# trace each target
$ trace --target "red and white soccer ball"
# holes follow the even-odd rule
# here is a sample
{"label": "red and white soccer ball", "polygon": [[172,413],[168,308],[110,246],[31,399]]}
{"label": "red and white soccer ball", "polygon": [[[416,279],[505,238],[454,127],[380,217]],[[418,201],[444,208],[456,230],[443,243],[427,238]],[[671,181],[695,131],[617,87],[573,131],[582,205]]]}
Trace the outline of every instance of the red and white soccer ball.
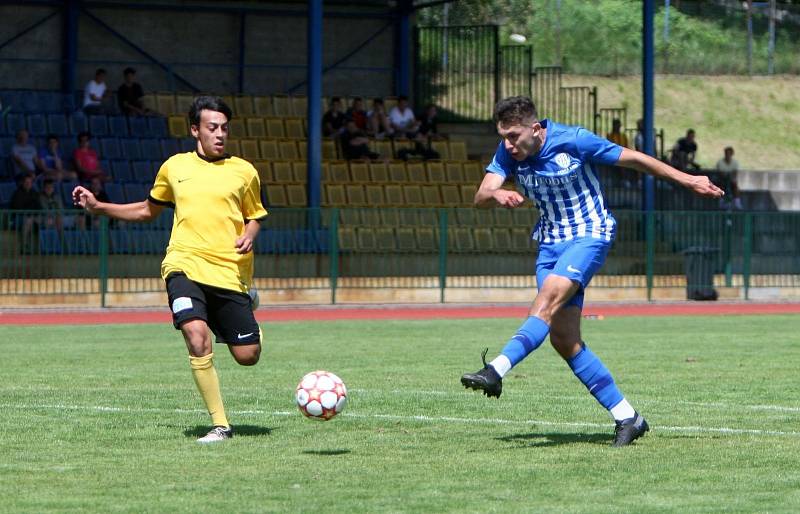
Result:
{"label": "red and white soccer ball", "polygon": [[297,386],[295,398],[297,406],[303,415],[310,418],[326,421],[334,417],[344,409],[347,401],[347,392],[346,387],[342,380],[334,374],[326,371],[318,370],[306,374]]}

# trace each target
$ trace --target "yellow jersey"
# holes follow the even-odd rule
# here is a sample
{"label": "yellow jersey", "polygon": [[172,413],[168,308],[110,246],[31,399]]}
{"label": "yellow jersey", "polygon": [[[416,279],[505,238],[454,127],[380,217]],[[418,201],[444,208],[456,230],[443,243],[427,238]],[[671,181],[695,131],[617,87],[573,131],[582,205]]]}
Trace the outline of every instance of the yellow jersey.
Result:
{"label": "yellow jersey", "polygon": [[236,157],[228,157],[209,162],[194,152],[175,154],[163,163],[157,175],[148,200],[156,204],[174,207],[173,226],[165,257],[161,267],[161,276],[165,279],[172,272],[182,272],[195,282],[230,290],[247,292],[252,281],[254,256],[252,251],[245,254],[236,253],[235,242],[243,233],[246,221],[263,219],[267,214],[261,202],[259,175],[249,162]]}

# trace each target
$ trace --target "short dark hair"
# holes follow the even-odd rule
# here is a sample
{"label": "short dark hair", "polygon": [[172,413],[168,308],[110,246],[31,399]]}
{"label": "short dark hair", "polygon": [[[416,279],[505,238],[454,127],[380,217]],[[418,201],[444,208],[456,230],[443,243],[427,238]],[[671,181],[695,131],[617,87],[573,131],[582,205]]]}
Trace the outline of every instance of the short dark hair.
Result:
{"label": "short dark hair", "polygon": [[90,132],[86,131],[82,131],[78,133],[77,137],[77,141],[80,142],[80,140],[84,137],[91,139],[91,135]]}
{"label": "short dark hair", "polygon": [[51,133],[47,135],[46,140],[48,142],[53,139],[58,140],[58,136],[52,133]]}
{"label": "short dark hair", "polygon": [[233,115],[231,108],[219,97],[211,96],[199,96],[194,99],[189,111],[188,116],[190,124],[196,126],[200,124],[201,110],[208,110],[222,113],[226,116],[228,121],[232,121]]}
{"label": "short dark hair", "polygon": [[43,182],[43,186],[52,185],[56,182],[51,178],[46,178]]}
{"label": "short dark hair", "polygon": [[400,95],[397,97],[397,101],[399,102],[402,101],[407,101],[409,100],[408,96],[404,95]]}
{"label": "short dark hair", "polygon": [[373,103],[379,105],[383,105],[384,103],[383,99],[379,97],[377,97],[373,99]]}
{"label": "short dark hair", "polygon": [[130,74],[135,74],[136,72],[136,70],[135,69],[131,67],[128,67],[124,69],[123,74],[124,76]]}
{"label": "short dark hair", "polygon": [[533,102],[529,97],[523,96],[515,96],[502,99],[496,104],[494,112],[494,119],[496,123],[507,125],[520,122],[527,118],[533,118],[538,120],[538,114],[535,106]]}
{"label": "short dark hair", "polygon": [[724,152],[729,152],[734,153],[734,148],[730,146],[724,148]]}
{"label": "short dark hair", "polygon": [[103,68],[98,68],[97,70],[96,68],[95,76],[102,74],[106,74],[107,73],[105,69]]}

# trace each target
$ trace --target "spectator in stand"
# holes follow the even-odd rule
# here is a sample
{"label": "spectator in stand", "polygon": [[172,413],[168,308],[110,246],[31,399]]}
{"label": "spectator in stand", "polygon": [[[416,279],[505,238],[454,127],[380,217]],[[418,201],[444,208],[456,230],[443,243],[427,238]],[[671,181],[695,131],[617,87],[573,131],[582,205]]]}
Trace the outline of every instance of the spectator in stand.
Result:
{"label": "spectator in stand", "polygon": [[643,119],[638,119],[636,123],[636,133],[634,139],[634,149],[640,152],[644,152],[644,124]]}
{"label": "spectator in stand", "polygon": [[375,160],[380,158],[380,155],[370,150],[369,145],[369,139],[364,132],[360,130],[353,119],[348,119],[345,125],[345,129],[340,138],[341,146],[343,155],[347,160],[362,159],[368,159]]}
{"label": "spectator in stand", "polygon": [[84,91],[83,112],[88,115],[106,114],[108,111],[103,102],[107,94],[107,87],[105,82],[107,74],[105,69],[100,68],[96,70],[94,79],[89,81],[86,85]]}
{"label": "spectator in stand", "polygon": [[39,149],[38,156],[39,165],[43,172],[46,179],[51,179],[57,182],[64,180],[77,180],[77,174],[73,171],[64,169],[64,159],[60,147],[60,143],[58,137],[53,134],[47,135],[46,146]]}
{"label": "spectator in stand", "polygon": [[620,146],[624,147],[628,147],[628,139],[626,135],[622,132],[622,128],[620,119],[613,119],[611,132],[606,135],[606,139]]}
{"label": "spectator in stand", "polygon": [[380,98],[375,98],[373,101],[371,110],[367,112],[368,126],[367,133],[377,139],[382,139],[385,137],[392,137],[394,132],[385,109],[384,101]]}
{"label": "spectator in stand", "polygon": [[89,182],[94,178],[98,178],[101,180],[106,181],[110,179],[100,167],[99,158],[97,153],[90,145],[91,135],[87,132],[81,132],[77,137],[78,145],[73,154],[73,158],[75,166],[78,172],[79,178],[82,182]]}
{"label": "spectator in stand", "polygon": [[688,171],[690,168],[695,171],[699,170],[700,166],[695,162],[695,158],[697,150],[697,144],[695,138],[695,133],[694,129],[689,129],[685,137],[678,139],[672,150],[671,162],[672,166],[682,171]]}
{"label": "spectator in stand", "polygon": [[731,206],[727,200],[728,196],[732,196],[732,207],[737,210],[742,210],[743,208],[738,185],[738,178],[739,164],[737,160],[733,158],[734,150],[731,146],[724,149],[724,156],[716,164],[716,169],[720,174],[724,176],[724,180],[726,195],[720,198],[720,206],[725,209]]}
{"label": "spectator in stand", "polygon": [[119,108],[122,113],[128,116],[141,116],[154,114],[150,110],[145,107],[142,99],[144,96],[143,88],[135,79],[136,69],[129,67],[123,71],[124,82],[119,87],[117,93],[117,99]]}
{"label": "spectator in stand", "polygon": [[39,167],[37,164],[37,153],[36,149],[29,141],[29,132],[25,129],[20,129],[16,135],[16,141],[11,150],[11,154],[14,165],[14,174],[17,179],[24,175],[35,175]]}
{"label": "spectator in stand", "polygon": [[332,97],[331,100],[328,111],[324,113],[322,120],[323,127],[322,128],[323,136],[328,137],[337,137],[342,133],[345,123],[345,116],[342,111],[341,100],[339,97]]}
{"label": "spectator in stand", "polygon": [[63,220],[60,212],[63,208],[63,203],[60,195],[56,193],[54,180],[50,178],[46,178],[43,183],[42,190],[39,194],[39,208],[46,213],[42,218],[43,226],[47,228],[54,228],[61,234],[63,227]]}
{"label": "spectator in stand", "polygon": [[420,122],[418,135],[429,140],[441,140],[446,138],[443,135],[439,134],[437,121],[438,111],[437,107],[433,104],[428,104],[420,117]]}
{"label": "spectator in stand", "polygon": [[[40,208],[38,192],[33,188],[34,178],[34,174],[23,174],[18,177],[17,182],[17,188],[12,195],[9,205],[9,210],[20,210],[24,211],[37,210]],[[36,221],[36,216],[26,213],[21,214],[11,215],[12,226],[18,230],[21,237],[20,244],[23,253],[30,253],[33,248],[33,241],[32,237],[34,225]]]}
{"label": "spectator in stand", "polygon": [[414,139],[418,132],[420,124],[415,117],[413,112],[409,106],[407,96],[398,96],[398,105],[391,109],[389,116],[389,120],[393,129],[397,134],[404,135],[409,139]]}
{"label": "spectator in stand", "polygon": [[346,119],[352,119],[360,131],[366,132],[368,129],[368,125],[367,114],[363,107],[363,99],[360,97],[354,97],[351,106],[346,113]]}

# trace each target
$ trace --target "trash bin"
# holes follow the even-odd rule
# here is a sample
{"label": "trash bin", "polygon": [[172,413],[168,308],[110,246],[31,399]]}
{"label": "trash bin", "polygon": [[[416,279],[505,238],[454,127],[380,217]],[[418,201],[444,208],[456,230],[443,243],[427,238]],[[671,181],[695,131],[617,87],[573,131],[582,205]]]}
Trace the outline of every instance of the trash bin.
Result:
{"label": "trash bin", "polygon": [[718,248],[698,246],[692,246],[682,251],[685,257],[685,268],[687,288],[687,299],[703,301],[713,301],[718,299],[718,293],[713,287],[714,263],[714,259],[719,250]]}

